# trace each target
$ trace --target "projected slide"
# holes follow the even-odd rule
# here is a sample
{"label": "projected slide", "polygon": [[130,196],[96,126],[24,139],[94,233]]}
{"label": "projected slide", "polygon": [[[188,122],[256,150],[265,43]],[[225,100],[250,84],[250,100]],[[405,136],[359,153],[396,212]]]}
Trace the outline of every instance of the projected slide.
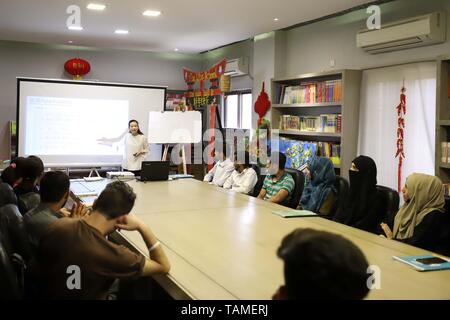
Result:
{"label": "projected slide", "polygon": [[121,144],[104,145],[99,144],[97,140],[103,137],[118,137],[124,132],[124,124],[129,117],[129,100],[88,99],[30,96],[26,97],[26,121],[22,122],[25,126],[26,136],[24,148],[26,154],[51,155],[121,155],[123,151]]}
{"label": "projected slide", "polygon": [[[163,111],[166,91],[164,87],[90,81],[54,80],[50,79],[18,78],[18,111],[17,115],[18,135],[17,149],[19,156],[38,155],[47,167],[83,167],[120,166],[123,160],[124,152],[124,138],[128,130],[128,121],[132,119],[138,120],[142,132],[148,132],[148,115],[150,111]],[[152,144],[147,159],[155,161],[161,159],[161,146]]]}

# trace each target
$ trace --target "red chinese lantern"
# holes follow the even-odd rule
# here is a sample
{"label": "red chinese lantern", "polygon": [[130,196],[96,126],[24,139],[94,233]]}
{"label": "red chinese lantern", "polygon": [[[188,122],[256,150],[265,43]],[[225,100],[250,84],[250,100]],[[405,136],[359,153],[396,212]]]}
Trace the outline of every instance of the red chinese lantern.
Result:
{"label": "red chinese lantern", "polygon": [[68,60],[65,64],[64,67],[66,71],[67,72],[72,75],[74,80],[78,80],[82,79],[82,76],[90,72],[91,67],[88,61],[78,58]]}

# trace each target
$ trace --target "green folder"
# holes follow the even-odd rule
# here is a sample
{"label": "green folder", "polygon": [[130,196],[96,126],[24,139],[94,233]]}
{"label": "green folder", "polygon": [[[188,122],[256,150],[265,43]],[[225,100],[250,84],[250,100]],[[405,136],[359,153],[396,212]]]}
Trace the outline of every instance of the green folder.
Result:
{"label": "green folder", "polygon": [[311,211],[305,210],[288,210],[286,211],[272,211],[273,214],[275,214],[284,218],[297,217],[310,217],[317,216],[319,215]]}

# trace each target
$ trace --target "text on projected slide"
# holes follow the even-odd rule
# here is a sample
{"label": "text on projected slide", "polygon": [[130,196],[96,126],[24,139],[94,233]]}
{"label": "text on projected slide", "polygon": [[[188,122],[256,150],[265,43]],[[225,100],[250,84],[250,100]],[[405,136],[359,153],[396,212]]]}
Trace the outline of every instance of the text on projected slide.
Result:
{"label": "text on projected slide", "polygon": [[97,140],[105,136],[120,136],[127,125],[129,113],[129,101],[125,100],[90,99],[45,97],[27,96],[26,115],[25,127],[26,133],[25,154],[54,155],[121,155],[122,151],[119,145],[99,145]]}

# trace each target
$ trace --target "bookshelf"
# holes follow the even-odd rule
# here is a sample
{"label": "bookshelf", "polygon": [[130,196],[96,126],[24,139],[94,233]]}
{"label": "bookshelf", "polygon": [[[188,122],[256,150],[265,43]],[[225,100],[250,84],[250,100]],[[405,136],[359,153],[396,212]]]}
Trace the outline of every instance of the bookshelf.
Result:
{"label": "bookshelf", "polygon": [[301,136],[324,137],[341,137],[341,135],[340,133],[336,133],[318,132],[312,132],[296,130],[279,130],[280,135],[286,135]]}
{"label": "bookshelf", "polygon": [[[352,160],[356,157],[358,136],[361,71],[357,70],[341,70],[328,72],[306,74],[290,77],[277,78],[272,80],[272,108],[271,117],[272,127],[279,130],[279,137],[301,141],[324,142],[335,144],[340,144],[340,163],[335,163],[335,168],[338,174],[347,178]],[[308,130],[303,130],[306,119],[313,120],[315,131],[308,125]],[[288,122],[289,129],[285,127]],[[290,121],[292,116],[294,121]]]}
{"label": "bookshelf", "polygon": [[322,107],[326,107],[341,106],[341,103],[339,102],[325,102],[321,103],[309,103],[289,104],[275,104],[271,106],[274,108],[303,108]]}
{"label": "bookshelf", "polygon": [[436,96],[436,129],[435,160],[435,175],[439,177],[443,183],[450,183],[450,160],[448,155],[447,161],[443,161],[443,153],[442,142],[450,142],[450,62],[450,55],[437,60],[437,80],[436,87],[437,91]]}

